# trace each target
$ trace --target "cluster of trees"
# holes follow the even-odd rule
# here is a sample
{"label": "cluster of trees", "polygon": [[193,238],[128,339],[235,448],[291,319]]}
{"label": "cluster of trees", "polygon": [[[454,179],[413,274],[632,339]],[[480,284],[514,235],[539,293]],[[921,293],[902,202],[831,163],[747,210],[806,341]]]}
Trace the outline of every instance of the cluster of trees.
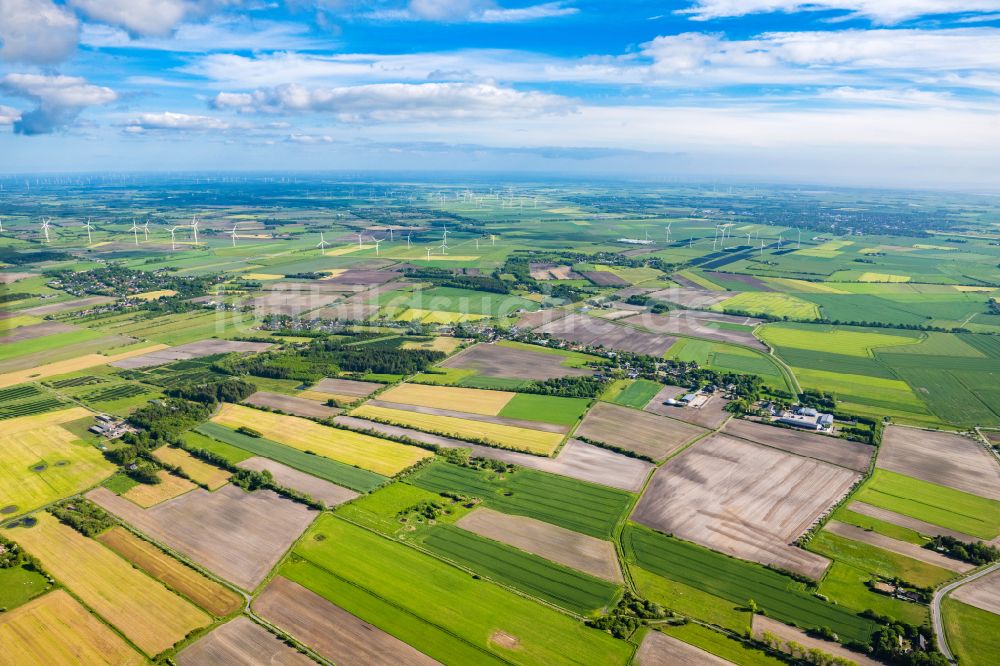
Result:
{"label": "cluster of trees", "polygon": [[285,274],[284,277],[292,279],[313,280],[321,279],[327,276],[323,273],[313,272],[299,272],[297,273]]}
{"label": "cluster of trees", "polygon": [[1,536],[0,537],[0,569],[8,569],[17,567],[21,567],[45,574],[39,561],[31,555],[21,549],[19,545]]}
{"label": "cluster of trees", "polygon": [[233,484],[249,492],[256,490],[270,490],[290,500],[320,511],[325,510],[325,505],[322,501],[314,499],[309,495],[277,483],[270,472],[266,470],[259,471],[230,467],[233,472],[230,480]]}
{"label": "cluster of trees", "polygon": [[601,394],[609,381],[605,379],[600,379],[590,376],[576,376],[534,381],[518,389],[517,392],[565,397],[588,398],[594,398]]}
{"label": "cluster of trees", "polygon": [[818,666],[857,666],[857,662],[844,657],[833,655],[817,648],[808,647],[794,641],[788,641],[770,632],[764,631],[758,640],[772,650],[785,652],[797,660]]}
{"label": "cluster of trees", "polygon": [[660,314],[668,312],[670,308],[667,304],[656,300],[646,295],[639,294],[635,294],[628,297],[624,302],[631,305],[645,306],[651,306],[651,311],[656,314]]}
{"label": "cluster of trees", "polygon": [[978,566],[994,562],[1000,559],[1000,549],[980,541],[973,543],[967,543],[953,537],[945,535],[937,535],[929,542],[924,544],[924,548],[941,551],[949,557],[973,564]]}
{"label": "cluster of trees", "polygon": [[[846,647],[860,651],[871,650],[871,656],[886,663],[901,666],[948,666],[949,662],[937,649],[933,634],[929,627],[920,627],[902,622],[890,617],[879,614],[871,610],[865,610],[861,615],[881,625],[873,632],[869,645],[850,643]],[[921,636],[926,647],[921,649]]]}
{"label": "cluster of trees", "polygon": [[996,299],[990,299],[988,303],[988,313],[993,314],[1000,315],[1000,300]]}
{"label": "cluster of trees", "polygon": [[148,438],[152,440],[166,440],[208,418],[212,410],[208,405],[179,398],[170,398],[145,405],[132,413],[127,419],[131,424],[146,431],[137,435],[133,434],[126,435],[123,440]]}
{"label": "cluster of trees", "polygon": [[653,463],[658,461],[649,456],[627,449],[615,445],[600,441],[591,439],[580,435],[576,435],[575,439],[578,439],[589,444],[612,451],[621,455],[638,459]]}
{"label": "cluster of trees", "polygon": [[657,603],[641,598],[626,589],[621,599],[614,609],[608,615],[587,620],[586,625],[611,633],[615,638],[625,639],[632,635],[646,620],[660,620],[668,617],[668,611]]}
{"label": "cluster of trees", "polygon": [[24,265],[45,262],[52,262],[69,260],[73,258],[72,255],[62,251],[54,250],[42,250],[26,252],[19,252],[11,248],[0,248],[0,262],[13,265]]}
{"label": "cluster of trees", "polygon": [[70,498],[49,507],[49,512],[62,522],[84,535],[89,537],[94,536],[115,525],[115,520],[104,510],[88,500],[81,498]]}
{"label": "cluster of trees", "polygon": [[210,405],[222,402],[229,402],[236,403],[240,402],[256,392],[256,385],[248,381],[237,378],[228,378],[205,384],[184,386],[167,390],[166,395],[173,397]]}
{"label": "cluster of trees", "polygon": [[0,294],[0,303],[4,303],[11,302],[27,298],[33,297],[35,295],[30,293],[16,292],[8,292]]}
{"label": "cluster of trees", "polygon": [[468,289],[500,294],[511,294],[511,284],[500,279],[496,274],[489,276],[479,276],[456,274],[449,270],[430,267],[414,267],[406,271],[407,278],[430,282],[438,286]]}

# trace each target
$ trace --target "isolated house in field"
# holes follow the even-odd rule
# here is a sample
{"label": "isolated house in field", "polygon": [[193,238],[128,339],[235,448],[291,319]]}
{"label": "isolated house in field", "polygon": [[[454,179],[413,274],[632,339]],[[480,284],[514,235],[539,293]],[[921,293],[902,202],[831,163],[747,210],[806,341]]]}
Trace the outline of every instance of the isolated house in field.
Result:
{"label": "isolated house in field", "polygon": [[828,431],[832,428],[834,421],[834,417],[830,414],[820,413],[816,410],[812,408],[801,408],[793,412],[785,412],[774,420],[778,423],[808,430],[824,431]]}

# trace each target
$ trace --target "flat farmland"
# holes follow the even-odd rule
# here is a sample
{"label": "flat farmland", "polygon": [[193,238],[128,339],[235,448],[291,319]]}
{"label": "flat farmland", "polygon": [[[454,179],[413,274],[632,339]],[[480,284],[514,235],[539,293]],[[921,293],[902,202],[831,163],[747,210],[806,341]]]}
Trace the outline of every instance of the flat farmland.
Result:
{"label": "flat farmland", "polygon": [[561,434],[567,434],[569,429],[589,406],[589,400],[529,394],[516,394],[498,416],[493,416],[442,408],[391,402],[375,399],[367,401],[362,407],[382,408],[424,415],[446,417],[467,421]]}
{"label": "flat farmland", "polygon": [[951,598],[944,598],[942,605],[942,614],[949,645],[962,664],[987,664],[992,662],[1000,651],[1000,616],[982,610]]}
{"label": "flat farmland", "polygon": [[281,576],[276,576],[253,602],[255,612],[322,656],[340,665],[393,666],[404,664],[415,666],[431,666],[439,663],[379,628],[354,616],[312,591]]}
{"label": "flat farmland", "polygon": [[214,615],[221,617],[229,614],[242,607],[242,598],[236,593],[170,556],[152,544],[136,536],[124,528],[116,526],[98,536],[97,540],[156,579],[178,592]]}
{"label": "flat farmland", "polygon": [[[807,546],[810,550],[833,560],[838,567],[850,566],[854,571],[856,576],[853,590],[843,570],[835,572],[831,569],[819,588],[821,592],[827,594],[851,607],[859,607],[870,597],[875,595],[865,588],[864,582],[873,574],[889,579],[899,578],[919,587],[935,587],[956,576],[956,572],[946,569],[867,543],[843,537],[823,529],[811,538]],[[912,611],[912,607],[906,611],[899,610],[895,614],[905,617]],[[830,586],[830,578],[838,579]]]}
{"label": "flat farmland", "polygon": [[769,618],[763,615],[754,615],[752,622],[752,631],[759,641],[762,634],[766,632],[781,638],[785,643],[794,642],[809,648],[816,648],[822,651],[851,661],[860,666],[880,666],[881,662],[871,659],[865,655],[845,648],[836,643],[812,637],[800,630]]}
{"label": "flat farmland", "polygon": [[875,447],[861,443],[808,432],[775,427],[742,419],[734,419],[725,425],[724,433],[799,455],[812,458],[861,472],[867,471],[872,456],[875,452]]}
{"label": "flat farmland", "polygon": [[87,497],[153,539],[179,552],[222,578],[248,590],[256,587],[292,543],[315,517],[315,513],[303,506],[284,499],[270,491],[255,491],[249,494],[231,484],[211,493],[199,488],[180,497],[144,510],[103,488],[98,488],[88,493]]}
{"label": "flat farmland", "polygon": [[202,637],[179,653],[175,659],[180,666],[242,666],[248,664],[269,664],[287,666],[314,666],[312,659],[285,644],[277,637],[244,616],[239,616]]}
{"label": "flat farmland", "polygon": [[903,528],[927,536],[944,535],[953,537],[962,541],[971,542],[977,539],[961,532],[923,521],[885,509],[857,501],[853,501],[846,507],[849,511]]}
{"label": "flat farmland", "polygon": [[109,666],[137,666],[146,663],[145,659],[64,590],[58,589],[0,616],[0,643],[3,647],[0,663],[6,666],[18,666],[26,664],[103,664]]}
{"label": "flat farmland", "polygon": [[[725,326],[731,322],[725,321],[721,322],[716,319],[728,316],[723,314],[717,314],[706,316],[702,313],[681,310],[672,312],[667,315],[661,315],[646,313],[627,319],[627,323],[660,334],[689,336],[722,342],[737,344],[766,352],[768,348],[753,335],[751,326],[744,328]],[[746,321],[745,317],[739,321]]]}
{"label": "flat farmland", "polygon": [[[0,375],[0,389],[30,381],[40,381],[47,378],[67,374],[94,367],[111,363],[153,351],[166,348],[166,345],[158,344],[130,350],[107,356],[96,353],[89,353],[64,360],[38,365],[32,365],[27,368],[6,372]],[[124,344],[119,339],[118,344]]]}
{"label": "flat farmland", "polygon": [[654,629],[650,629],[646,633],[635,658],[635,663],[639,666],[724,666],[733,662],[718,657],[699,648],[674,638]]}
{"label": "flat farmland", "polygon": [[285,291],[274,290],[254,297],[247,302],[258,314],[264,314],[297,315],[321,308],[325,308],[342,299],[342,295],[337,293],[316,293],[293,291],[289,290]]}
{"label": "flat farmland", "polygon": [[950,594],[951,598],[1000,616],[1000,571],[995,571],[978,579],[963,585]]}
{"label": "flat farmland", "polygon": [[141,571],[95,540],[91,539],[60,523],[48,513],[38,513],[35,527],[3,530],[3,534],[40,560],[44,568],[148,655],[153,656],[172,646],[191,631],[211,623],[210,616]]}
{"label": "flat farmland", "polygon": [[112,366],[124,369],[138,369],[156,366],[181,360],[187,360],[220,354],[235,353],[245,354],[265,351],[273,346],[269,343],[249,342],[230,340],[208,339],[176,346],[112,362]]}
{"label": "flat farmland", "polygon": [[192,482],[161,469],[156,475],[161,481],[156,484],[138,483],[127,490],[121,496],[144,508],[148,508],[162,502],[177,497],[198,487]]}
{"label": "flat farmland", "polygon": [[[76,327],[59,322],[51,321],[45,321],[18,327],[12,331],[5,333],[3,337],[4,350],[9,349],[7,345],[27,340],[31,340],[48,336],[59,333],[66,333],[79,330]],[[69,344],[60,340],[57,345],[65,344]],[[18,352],[10,355],[11,356],[18,355]]]}
{"label": "flat farmland", "polygon": [[312,391],[352,397],[356,399],[366,397],[375,391],[383,387],[385,385],[372,382],[333,378],[325,378],[309,389]]}
{"label": "flat farmland", "polygon": [[686,308],[698,309],[710,307],[733,297],[737,292],[721,291],[712,291],[704,289],[691,287],[675,287],[656,291],[648,294],[651,298],[676,304]]}
{"label": "flat farmland", "polygon": [[819,580],[829,563],[826,559],[789,545],[821,515],[847,492],[859,476],[854,472],[817,461],[796,456],[717,433],[690,448],[657,470],[632,516],[637,522],[740,558],[781,567]]}
{"label": "flat farmland", "polygon": [[305,398],[264,391],[258,391],[247,398],[244,403],[259,407],[263,407],[280,411],[297,416],[316,418],[329,418],[340,414],[342,410],[326,406],[320,402]]}
{"label": "flat farmland", "polygon": [[196,482],[207,486],[209,490],[215,490],[228,482],[230,473],[226,470],[204,462],[180,448],[169,446],[162,446],[154,452],[154,456],[159,460],[167,464],[179,467]]}
{"label": "flat farmland", "polygon": [[609,444],[626,449],[655,460],[662,460],[696,437],[706,432],[704,429],[684,422],[638,410],[607,403],[599,402],[592,407],[576,431],[576,436]]}
{"label": "flat farmland", "polygon": [[358,493],[274,461],[259,456],[250,458],[237,464],[240,468],[258,471],[267,471],[271,473],[278,484],[305,493],[313,498],[324,502],[327,507],[332,507],[357,497]]}
{"label": "flat farmland", "polygon": [[504,543],[535,555],[614,583],[623,583],[622,575],[613,543],[531,518],[506,514],[487,508],[481,507],[464,516],[455,523],[459,527],[483,537]]}
{"label": "flat farmland", "polygon": [[477,375],[488,377],[508,377],[532,380],[543,380],[563,377],[592,375],[594,371],[584,368],[567,367],[566,363],[567,359],[555,354],[502,345],[481,343],[468,348],[442,362],[441,367],[471,370]]}
{"label": "flat farmland", "polygon": [[744,312],[753,315],[767,315],[779,318],[786,317],[790,319],[811,320],[820,319],[820,309],[813,303],[786,293],[772,292],[743,292],[711,307],[716,310]]}
{"label": "flat farmland", "polygon": [[922,333],[906,331],[895,331],[890,332],[885,329],[872,329],[814,324],[772,323],[760,328],[760,335],[763,340],[774,347],[789,347],[808,350],[836,350],[838,354],[863,357],[873,357],[872,349],[917,344],[922,340]]}
{"label": "flat farmland", "polygon": [[883,441],[876,464],[880,468],[933,483],[1000,501],[1000,466],[979,442],[954,434],[897,426],[886,426]]}
{"label": "flat farmland", "polygon": [[960,573],[964,573],[973,570],[974,566],[956,559],[949,558],[933,550],[925,549],[920,546],[902,541],[871,531],[856,526],[843,523],[836,520],[831,520],[824,527],[824,531],[850,540],[859,542],[931,565],[938,568]]}
{"label": "flat farmland", "polygon": [[477,389],[413,384],[404,384],[390,388],[378,395],[379,400],[403,404],[435,408],[445,408],[454,411],[491,416],[497,416],[516,394],[504,391],[489,391]]}
{"label": "flat farmland", "polygon": [[536,330],[550,335],[554,338],[591,346],[602,345],[607,348],[649,355],[660,356],[677,340],[673,337],[640,331],[636,329],[611,323],[607,321],[584,315],[572,314],[545,324]]}
{"label": "flat farmland", "polygon": [[276,414],[227,403],[222,406],[211,422],[231,428],[247,427],[259,432],[266,438],[303,451],[309,451],[349,465],[353,465],[387,476],[391,476],[434,454],[425,450],[370,436],[332,428],[296,417]]}

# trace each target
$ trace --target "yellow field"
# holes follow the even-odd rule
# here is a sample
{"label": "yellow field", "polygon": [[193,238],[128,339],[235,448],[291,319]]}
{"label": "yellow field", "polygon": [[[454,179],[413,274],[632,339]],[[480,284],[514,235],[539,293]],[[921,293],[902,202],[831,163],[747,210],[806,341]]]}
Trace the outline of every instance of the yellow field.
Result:
{"label": "yellow field", "polygon": [[174,296],[178,293],[174,290],[165,289],[161,290],[151,291],[133,295],[132,297],[148,301],[154,300],[166,296]]}
{"label": "yellow field", "polygon": [[306,390],[297,394],[297,397],[313,400],[325,403],[329,399],[333,399],[340,403],[352,403],[364,398],[359,397],[311,390]]}
{"label": "yellow field", "polygon": [[311,451],[322,456],[388,476],[392,476],[433,454],[429,451],[353,432],[326,427],[306,419],[260,411],[239,405],[224,404],[212,421],[231,428],[245,426],[261,432],[263,437],[304,451]]}
{"label": "yellow field", "polygon": [[107,356],[99,354],[89,354],[78,357],[23,370],[0,374],[0,389],[29,381],[33,381],[70,373],[128,358],[168,348],[167,344],[156,344],[115,355]]}
{"label": "yellow field", "polygon": [[246,273],[240,276],[248,280],[253,280],[264,281],[281,279],[285,276],[278,274],[256,273]]}
{"label": "yellow field", "polygon": [[64,590],[58,589],[0,616],[0,666],[18,666],[26,664],[105,664],[109,666],[129,666],[142,664],[146,661],[121,638],[84,608]]}
{"label": "yellow field", "polygon": [[114,472],[115,466],[108,462],[97,449],[79,441],[77,437],[58,424],[87,417],[91,413],[81,407],[56,412],[12,419],[3,422],[0,437],[0,508],[13,506],[17,509],[12,513],[20,514],[81,491],[95,485]]}
{"label": "yellow field", "polygon": [[19,327],[41,323],[43,321],[41,318],[28,315],[21,315],[9,318],[0,321],[0,330],[10,330]]}
{"label": "yellow field", "polygon": [[165,463],[179,467],[196,482],[205,485],[211,490],[215,490],[228,482],[230,473],[226,470],[211,465],[196,458],[182,449],[164,446],[154,452],[155,457]]}
{"label": "yellow field", "polygon": [[837,240],[826,242],[814,247],[796,250],[794,254],[806,256],[825,258],[833,258],[842,254],[842,249],[854,244],[854,241]]}
{"label": "yellow field", "polygon": [[904,275],[888,274],[873,272],[865,272],[858,278],[860,282],[868,282],[901,283],[909,282],[912,277]]}
{"label": "yellow field", "polygon": [[211,623],[211,617],[99,543],[60,523],[50,514],[43,512],[35,515],[39,522],[33,527],[0,530],[8,538],[16,542],[40,560],[47,571],[148,655],[153,656],[172,646],[191,631]]}
{"label": "yellow field", "polygon": [[775,278],[769,277],[763,279],[766,283],[781,287],[786,291],[804,293],[827,293],[840,294],[849,293],[827,284],[789,278]]}
{"label": "yellow field", "polygon": [[419,257],[420,261],[475,261],[481,258],[477,255],[433,255],[428,258],[427,256]]}
{"label": "yellow field", "polygon": [[997,289],[993,287],[981,286],[959,285],[954,285],[954,289],[955,289],[961,292],[991,292]]}
{"label": "yellow field", "polygon": [[401,349],[410,350],[408,349],[438,351],[449,354],[462,344],[462,339],[443,337],[433,337],[430,341],[424,342],[411,341],[403,343]]}
{"label": "yellow field", "polygon": [[400,321],[412,322],[417,321],[428,324],[450,324],[463,322],[476,321],[488,318],[490,315],[480,314],[463,313],[413,308],[408,308],[395,317]]}
{"label": "yellow field", "polygon": [[916,249],[932,250],[953,251],[957,249],[957,248],[945,246],[928,244],[915,244],[912,246]]}
{"label": "yellow field", "polygon": [[179,592],[216,616],[226,616],[243,606],[243,600],[237,593],[206,577],[194,569],[171,557],[152,544],[136,536],[123,527],[115,527],[97,537],[100,542],[169,587]]}
{"label": "yellow field", "polygon": [[350,245],[325,251],[325,256],[340,256],[360,251],[374,248],[374,245],[369,245],[365,244],[360,246],[356,245]]}
{"label": "yellow field", "polygon": [[445,416],[430,415],[394,409],[364,405],[352,411],[351,415],[363,418],[373,418],[433,433],[464,439],[488,440],[501,446],[549,456],[559,445],[563,438],[561,434]]}
{"label": "yellow field", "polygon": [[490,416],[496,416],[516,394],[511,392],[413,384],[404,384],[390,388],[378,395],[376,399],[390,402],[443,409]]}
{"label": "yellow field", "polygon": [[124,493],[121,496],[144,508],[148,508],[155,505],[178,496],[197,487],[196,485],[187,480],[169,473],[163,469],[156,474],[162,481],[158,484],[150,484],[140,483],[134,486]]}

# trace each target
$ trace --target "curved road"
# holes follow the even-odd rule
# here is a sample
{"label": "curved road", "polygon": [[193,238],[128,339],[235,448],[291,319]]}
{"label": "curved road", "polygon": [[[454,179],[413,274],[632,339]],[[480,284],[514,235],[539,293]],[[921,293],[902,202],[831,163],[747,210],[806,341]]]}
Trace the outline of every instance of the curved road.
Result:
{"label": "curved road", "polygon": [[941,611],[941,602],[946,595],[955,589],[990,573],[1000,568],[1000,562],[992,565],[953,582],[937,590],[934,594],[931,605],[931,613],[933,628],[936,636],[939,649],[951,662],[955,664],[955,659],[947,643],[947,638],[943,626]]}

